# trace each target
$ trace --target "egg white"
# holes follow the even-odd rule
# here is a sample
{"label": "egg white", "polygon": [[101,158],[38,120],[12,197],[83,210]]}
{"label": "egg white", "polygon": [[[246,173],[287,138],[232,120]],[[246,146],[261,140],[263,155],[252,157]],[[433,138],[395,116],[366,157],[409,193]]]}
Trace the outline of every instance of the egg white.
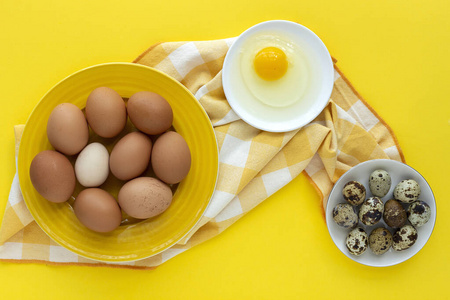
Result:
{"label": "egg white", "polygon": [[[305,92],[309,83],[309,79],[307,63],[300,48],[286,37],[279,35],[263,34],[256,36],[248,41],[242,48],[240,59],[241,73],[244,83],[253,96],[263,103],[273,107],[285,107],[293,104],[301,99]],[[276,47],[282,50],[286,55],[288,62],[288,67],[287,71],[280,79],[272,81],[268,81],[261,78],[256,72],[254,66],[254,59],[258,52],[267,47]]]}

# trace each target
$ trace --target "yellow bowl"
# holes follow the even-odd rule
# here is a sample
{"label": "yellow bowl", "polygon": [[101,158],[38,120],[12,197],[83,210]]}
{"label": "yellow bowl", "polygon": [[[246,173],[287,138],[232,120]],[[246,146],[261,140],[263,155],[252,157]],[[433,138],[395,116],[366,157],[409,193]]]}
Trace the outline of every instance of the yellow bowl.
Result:
{"label": "yellow bowl", "polygon": [[[198,222],[208,205],[216,184],[218,168],[218,151],[214,131],[206,113],[190,91],[177,81],[165,74],[152,68],[132,63],[108,63],[90,67],[74,73],[57,84],[43,97],[33,111],[26,124],[19,149],[18,166],[20,185],[27,206],[38,225],[57,243],[77,254],[95,260],[113,262],[135,261],[155,255],[171,247],[186,235]],[[112,232],[105,234],[93,232],[82,225],[77,219],[69,202],[59,204],[51,203],[39,195],[32,185],[29,175],[29,167],[34,156],[41,151],[52,148],[47,138],[46,131],[47,120],[54,107],[60,103],[71,102],[83,110],[88,95],[94,89],[101,86],[107,86],[117,91],[122,97],[127,98],[136,92],[144,90],[156,92],[161,95],[171,104],[174,115],[173,128],[185,138],[191,151],[192,161],[190,172],[177,188],[171,205],[162,215],[134,224],[124,224]]]}

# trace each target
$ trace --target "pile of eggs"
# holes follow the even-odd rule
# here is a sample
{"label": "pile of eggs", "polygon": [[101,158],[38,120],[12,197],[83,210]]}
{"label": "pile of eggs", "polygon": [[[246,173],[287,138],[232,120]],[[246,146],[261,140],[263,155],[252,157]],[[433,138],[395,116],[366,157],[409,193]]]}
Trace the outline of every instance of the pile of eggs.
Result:
{"label": "pile of eggs", "polygon": [[[82,188],[72,205],[75,215],[84,226],[96,232],[111,232],[121,224],[123,218],[122,214],[138,220],[152,218],[164,212],[172,204],[173,188],[188,175],[191,164],[191,156],[189,147],[181,135],[172,130],[173,112],[169,103],[161,96],[153,92],[143,91],[133,94],[127,102],[113,89],[106,87],[99,87],[92,91],[87,99],[84,113],[72,103],[62,103],[55,107],[50,114],[47,125],[47,136],[50,143],[55,149],[42,151],[35,156],[30,166],[30,179],[37,192],[50,202],[59,203],[68,201],[73,196],[78,181]],[[102,186],[111,175],[121,184],[117,199]],[[127,131],[127,116],[134,127]],[[104,144],[114,143],[110,153]],[[153,176],[146,175],[149,168],[154,172]],[[97,139],[104,142],[91,142]]]}
{"label": "pile of eggs", "polygon": [[[393,197],[384,203],[381,199],[389,192],[391,185],[391,178],[388,172],[384,170],[374,170],[369,178],[369,187],[373,197],[366,198],[366,190],[363,184],[357,181],[350,181],[345,184],[342,193],[347,203],[339,203],[333,210],[333,219],[340,226],[350,230],[345,241],[349,253],[359,256],[365,252],[369,246],[374,254],[379,255],[386,253],[391,247],[396,251],[401,251],[410,248],[416,241],[418,237],[416,228],[422,226],[427,223],[431,215],[431,209],[426,202],[419,200],[421,190],[419,184],[413,179],[402,180],[395,186]],[[377,225],[383,219],[388,228],[380,227],[371,230],[369,236],[362,226],[358,226],[360,221],[367,228]]]}

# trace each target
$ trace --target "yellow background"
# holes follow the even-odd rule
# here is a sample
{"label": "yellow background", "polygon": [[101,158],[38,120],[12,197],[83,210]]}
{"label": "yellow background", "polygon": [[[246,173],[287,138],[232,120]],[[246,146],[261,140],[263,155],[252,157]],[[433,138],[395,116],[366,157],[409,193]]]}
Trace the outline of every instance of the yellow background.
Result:
{"label": "yellow background", "polygon": [[24,122],[43,94],[60,79],[82,68],[104,62],[131,61],[152,44],[163,41],[200,40],[217,39],[235,36],[254,24],[271,19],[284,19],[298,22],[310,28],[320,36],[333,56],[338,59],[338,65],[360,93],[395,131],[408,163],[423,174],[430,184],[436,196],[438,211],[436,227],[427,245],[414,257],[399,265],[386,268],[373,268],[357,264],[342,254],[332,242],[321,214],[318,197],[303,175],[296,179],[219,236],[172,259],[153,271],[87,267],[0,263],[0,299],[280,299],[300,299],[366,297],[373,299],[441,299],[450,297],[448,282],[450,275],[450,246],[448,230],[450,226],[448,183],[450,139],[450,5],[447,0],[422,1],[360,0],[341,1],[333,0],[274,0],[184,1],[164,0],[142,1],[135,0],[69,1],[46,0],[36,1],[0,0],[0,84],[2,99],[0,139],[0,208],[2,216],[15,170],[13,125]]}

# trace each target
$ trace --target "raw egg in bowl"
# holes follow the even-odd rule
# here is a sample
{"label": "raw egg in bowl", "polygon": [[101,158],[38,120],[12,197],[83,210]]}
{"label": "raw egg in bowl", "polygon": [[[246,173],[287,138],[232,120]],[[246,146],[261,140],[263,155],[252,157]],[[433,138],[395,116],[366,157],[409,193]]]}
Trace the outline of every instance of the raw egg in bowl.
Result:
{"label": "raw egg in bowl", "polygon": [[298,129],[310,122],[321,112],[328,102],[333,87],[334,77],[333,63],[330,54],[322,41],[309,29],[299,24],[288,21],[277,20],[260,23],[250,28],[240,35],[230,48],[225,58],[222,77],[224,92],[231,107],[245,122],[261,130],[275,132],[284,132]]}

